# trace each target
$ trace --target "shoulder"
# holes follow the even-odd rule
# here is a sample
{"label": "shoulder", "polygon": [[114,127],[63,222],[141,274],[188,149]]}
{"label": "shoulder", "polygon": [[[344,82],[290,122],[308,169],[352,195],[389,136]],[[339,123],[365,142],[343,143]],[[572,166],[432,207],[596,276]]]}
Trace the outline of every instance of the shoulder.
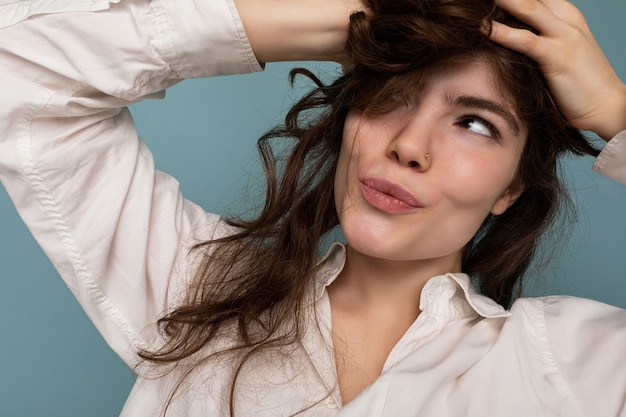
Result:
{"label": "shoulder", "polygon": [[[624,410],[626,394],[626,356],[624,352],[626,345],[626,310],[596,301],[582,298],[563,296],[518,299],[512,306],[508,324],[522,334],[533,335],[536,352],[540,354],[543,364],[553,369],[555,378],[560,381],[580,408],[595,415],[620,415],[620,410]],[[593,414],[601,409],[605,412]]]}
{"label": "shoulder", "polygon": [[542,329],[547,341],[554,344],[574,342],[578,345],[582,344],[585,340],[595,340],[594,343],[599,344],[606,340],[620,339],[626,344],[626,310],[600,302],[588,299],[568,296],[550,296],[537,298],[522,298],[517,300],[511,308],[510,322],[515,325]]}
{"label": "shoulder", "polygon": [[511,318],[522,321],[539,317],[549,325],[557,325],[572,328],[576,327],[583,328],[592,327],[596,329],[603,327],[622,328],[626,327],[626,310],[594,300],[569,296],[550,296],[534,298],[521,298],[515,301],[511,309]]}

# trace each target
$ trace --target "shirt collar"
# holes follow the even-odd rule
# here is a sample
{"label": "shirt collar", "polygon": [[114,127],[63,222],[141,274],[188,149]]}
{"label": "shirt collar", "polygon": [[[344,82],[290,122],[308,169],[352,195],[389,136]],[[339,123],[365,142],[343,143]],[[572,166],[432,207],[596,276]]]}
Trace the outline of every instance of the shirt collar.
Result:
{"label": "shirt collar", "polygon": [[[463,273],[449,273],[442,275],[436,276],[428,280],[422,291],[420,302],[420,310],[431,315],[451,318],[472,315],[477,315],[487,318],[509,317],[511,313],[491,299],[478,293],[475,289],[469,276]],[[346,249],[342,243],[334,243],[328,250],[325,255],[318,263],[317,279],[315,285],[315,301],[320,299],[328,287],[337,277],[345,265]]]}

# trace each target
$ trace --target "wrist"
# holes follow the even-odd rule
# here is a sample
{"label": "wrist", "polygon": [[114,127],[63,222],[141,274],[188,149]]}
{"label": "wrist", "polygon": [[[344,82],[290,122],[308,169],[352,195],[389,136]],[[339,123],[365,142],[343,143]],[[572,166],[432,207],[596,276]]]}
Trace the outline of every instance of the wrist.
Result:
{"label": "wrist", "polygon": [[596,127],[591,130],[600,136],[603,140],[608,141],[613,137],[622,131],[626,130],[626,85],[620,83],[619,88],[616,88],[610,95],[606,95],[605,110],[602,114]]}

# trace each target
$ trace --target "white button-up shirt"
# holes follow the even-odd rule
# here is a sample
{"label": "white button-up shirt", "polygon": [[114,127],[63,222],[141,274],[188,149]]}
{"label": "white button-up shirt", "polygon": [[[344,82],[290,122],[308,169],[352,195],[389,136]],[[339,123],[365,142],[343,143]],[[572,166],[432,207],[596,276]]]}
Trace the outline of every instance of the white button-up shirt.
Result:
{"label": "white button-up shirt", "polygon": [[[138,137],[126,106],[143,98],[158,96],[165,88],[185,78],[261,70],[250,47],[234,4],[229,0],[94,0],[0,1],[0,177],[22,217],[102,335],[121,358],[139,374],[122,414],[126,417],[158,416],[175,384],[187,368],[184,361],[164,375],[138,360],[138,348],[157,348],[163,341],[155,326],[157,318],[177,304],[199,260],[188,253],[191,244],[229,232],[220,219],[181,197],[176,180],[154,169],[151,153]],[[317,284],[307,303],[311,313],[300,344],[255,356],[243,367],[235,397],[235,415],[268,416],[304,415],[353,417],[372,416],[626,416],[626,312],[594,301],[563,297],[518,300],[509,311],[475,292],[466,274],[448,274],[430,279],[421,293],[421,314],[390,353],[380,377],[345,407],[341,404],[332,348],[330,305],[326,288],[340,273],[346,256],[343,246],[335,245],[320,263]],[[187,379],[169,407],[169,416],[214,416],[227,414],[233,361],[210,361]],[[609,142],[593,168],[626,184],[626,135],[625,131]],[[228,346],[232,341],[226,336],[216,339],[202,354]]]}

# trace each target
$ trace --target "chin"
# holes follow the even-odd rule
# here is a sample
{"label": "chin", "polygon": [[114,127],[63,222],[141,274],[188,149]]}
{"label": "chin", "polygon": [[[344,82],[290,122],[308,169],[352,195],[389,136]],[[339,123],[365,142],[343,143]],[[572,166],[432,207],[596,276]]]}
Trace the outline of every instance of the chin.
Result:
{"label": "chin", "polygon": [[[361,231],[354,233],[344,231],[344,236],[350,251],[375,259],[397,262],[433,261],[442,263],[442,268],[445,264],[445,272],[458,271],[460,268],[464,245],[451,244],[444,247],[440,246],[433,246],[432,241],[422,244],[415,242],[399,242],[397,236],[380,235],[376,235],[372,233],[364,233]],[[456,267],[451,268],[452,264]]]}
{"label": "chin", "polygon": [[352,236],[348,233],[344,233],[347,244],[352,251],[357,252],[368,257],[384,260],[395,261],[404,261],[420,259],[420,254],[413,251],[407,253],[406,247],[397,244],[393,238],[358,234],[358,236]]}

